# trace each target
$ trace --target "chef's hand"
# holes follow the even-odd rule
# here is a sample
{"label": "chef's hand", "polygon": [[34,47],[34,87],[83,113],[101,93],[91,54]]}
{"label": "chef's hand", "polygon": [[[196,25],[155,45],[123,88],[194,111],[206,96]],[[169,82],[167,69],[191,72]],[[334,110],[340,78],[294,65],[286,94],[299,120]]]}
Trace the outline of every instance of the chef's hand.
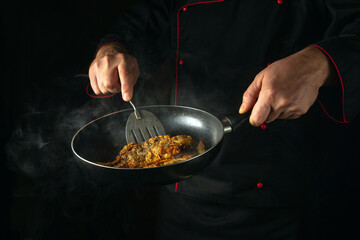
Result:
{"label": "chef's hand", "polygon": [[95,94],[122,93],[122,98],[126,101],[131,100],[133,93],[133,88],[140,74],[138,64],[136,58],[126,53],[125,48],[118,43],[113,43],[102,46],[99,50],[89,68],[89,77],[91,86]]}
{"label": "chef's hand", "polygon": [[268,123],[278,119],[295,119],[306,113],[315,101],[318,95],[319,88],[326,83],[331,83],[335,81],[333,66],[327,56],[319,49],[313,46],[310,46],[294,54],[273,63],[258,74],[243,95],[243,99],[242,104],[239,110],[240,114],[252,110],[250,118],[250,124],[254,126],[259,126],[264,122]]}

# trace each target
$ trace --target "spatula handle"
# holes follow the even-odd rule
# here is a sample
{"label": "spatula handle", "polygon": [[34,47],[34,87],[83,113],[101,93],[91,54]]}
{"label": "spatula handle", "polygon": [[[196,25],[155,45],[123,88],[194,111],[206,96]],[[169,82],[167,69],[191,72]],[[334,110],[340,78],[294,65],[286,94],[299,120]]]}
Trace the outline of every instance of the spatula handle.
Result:
{"label": "spatula handle", "polygon": [[136,108],[134,104],[130,101],[129,102],[132,106],[134,110],[135,118],[139,120],[140,118],[141,120],[141,116],[140,113]]}

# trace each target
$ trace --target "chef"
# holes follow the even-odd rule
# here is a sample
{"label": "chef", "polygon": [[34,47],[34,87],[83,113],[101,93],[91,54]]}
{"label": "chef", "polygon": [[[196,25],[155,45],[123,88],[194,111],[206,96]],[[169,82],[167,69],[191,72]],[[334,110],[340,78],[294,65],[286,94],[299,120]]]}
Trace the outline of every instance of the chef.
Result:
{"label": "chef", "polygon": [[120,16],[112,32],[100,41],[96,56],[89,69],[91,87],[96,94],[121,93],[126,102],[133,97],[133,88],[138,80],[150,73],[170,55],[172,60],[172,104],[195,107],[212,113],[221,119],[229,114],[251,112],[249,123],[240,130],[226,136],[220,154],[209,167],[189,179],[164,187],[161,194],[157,234],[158,239],[298,239],[307,235],[302,223],[305,213],[316,209],[319,199],[319,181],[320,165],[323,155],[320,143],[321,119],[327,118],[340,124],[349,124],[360,112],[360,40],[360,1],[340,0],[260,0],[256,1],[230,0],[153,0],[139,4]]}

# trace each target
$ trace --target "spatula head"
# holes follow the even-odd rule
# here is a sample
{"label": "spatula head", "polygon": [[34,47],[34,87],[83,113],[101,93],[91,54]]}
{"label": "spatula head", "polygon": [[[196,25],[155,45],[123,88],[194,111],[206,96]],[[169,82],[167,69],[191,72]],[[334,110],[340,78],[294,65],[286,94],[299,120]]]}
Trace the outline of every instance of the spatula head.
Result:
{"label": "spatula head", "polygon": [[141,118],[137,119],[134,113],[131,113],[127,121],[126,126],[126,139],[128,144],[132,142],[136,143],[140,143],[145,141],[150,138],[162,135],[165,135],[165,131],[163,126],[159,119],[152,113],[148,111],[144,110],[138,110],[140,114]]}

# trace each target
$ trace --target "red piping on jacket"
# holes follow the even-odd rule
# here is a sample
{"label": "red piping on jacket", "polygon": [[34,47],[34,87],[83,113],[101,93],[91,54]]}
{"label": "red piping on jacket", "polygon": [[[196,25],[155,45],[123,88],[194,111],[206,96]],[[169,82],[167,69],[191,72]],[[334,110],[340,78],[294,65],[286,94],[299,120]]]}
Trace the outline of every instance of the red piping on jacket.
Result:
{"label": "red piping on jacket", "polygon": [[[224,2],[226,0],[213,0],[211,1],[204,1],[185,5],[179,8],[177,14],[177,37],[176,56],[176,65],[175,84],[174,101],[174,105],[177,105],[177,99],[178,81],[178,69],[179,61],[178,57],[179,49],[179,26],[180,12],[190,6],[201,4],[212,3]],[[178,182],[176,182],[175,187],[175,192],[177,192],[178,184]]]}
{"label": "red piping on jacket", "polygon": [[327,51],[321,47],[315,44],[312,44],[308,46],[313,46],[318,48],[324,52],[326,54],[333,64],[334,65],[341,83],[342,91],[342,113],[343,121],[338,120],[332,117],[326,110],[324,106],[321,101],[317,98],[317,100],[324,112],[329,118],[338,123],[350,123],[346,120],[345,116],[345,112],[344,97],[344,86],[343,82],[342,77],[336,63]]}
{"label": "red piping on jacket", "polygon": [[209,1],[203,1],[195,3],[190,3],[192,4],[185,5],[179,8],[177,14],[177,40],[176,59],[176,69],[175,84],[174,103],[174,105],[177,105],[177,97],[178,79],[178,64],[179,58],[178,60],[179,46],[179,26],[180,12],[190,6],[201,4],[214,3],[223,2],[226,0],[213,0]]}

